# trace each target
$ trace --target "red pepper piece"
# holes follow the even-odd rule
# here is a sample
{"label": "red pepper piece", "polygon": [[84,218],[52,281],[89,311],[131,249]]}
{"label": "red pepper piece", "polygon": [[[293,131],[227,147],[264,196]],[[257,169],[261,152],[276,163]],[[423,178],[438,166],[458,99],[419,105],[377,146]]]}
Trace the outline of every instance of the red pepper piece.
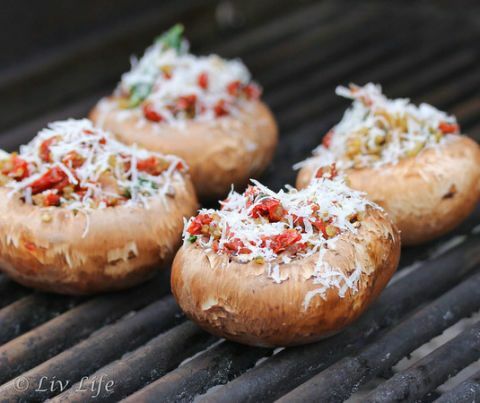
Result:
{"label": "red pepper piece", "polygon": [[193,95],[188,95],[179,97],[176,104],[177,109],[182,110],[186,110],[190,109],[194,107],[197,99],[196,95],[192,94]]}
{"label": "red pepper piece", "polygon": [[224,100],[219,100],[214,107],[214,112],[216,117],[219,117],[224,116],[229,114],[226,103]]}
{"label": "red pepper piece", "polygon": [[303,217],[299,217],[294,214],[292,214],[293,219],[293,223],[296,225],[302,226],[304,225],[304,221]]}
{"label": "red pepper piece", "polygon": [[33,243],[29,241],[24,241],[24,245],[27,250],[31,252],[35,252],[36,249],[36,245]]}
{"label": "red pepper piece", "polygon": [[164,120],[162,115],[155,111],[153,108],[152,104],[148,103],[143,105],[143,111],[145,118],[151,121],[156,122],[160,122]]}
{"label": "red pepper piece", "polygon": [[250,100],[254,100],[259,98],[261,94],[261,90],[260,89],[257,85],[253,84],[248,84],[248,85],[244,87],[244,91],[246,98]]}
{"label": "red pepper piece", "polygon": [[331,164],[332,165],[321,167],[319,168],[316,173],[316,178],[321,178],[325,177],[329,179],[334,179],[338,174],[335,163]]}
{"label": "red pepper piece", "polygon": [[35,181],[29,186],[32,190],[32,194],[37,194],[49,189],[56,189],[61,190],[70,183],[69,182],[68,178],[64,171],[60,168],[56,166],[50,169],[42,176]]}
{"label": "red pepper piece", "polygon": [[324,238],[328,238],[328,236],[326,232],[326,229],[327,223],[319,219],[318,219],[311,224],[318,230],[318,231],[322,233]]}
{"label": "red pepper piece", "polygon": [[272,237],[270,246],[273,251],[277,254],[284,251],[289,247],[293,245],[302,239],[301,235],[296,230],[292,229],[288,229],[281,234]]}
{"label": "red pepper piece", "polygon": [[145,159],[138,160],[137,163],[137,169],[140,171],[146,172],[151,175],[156,176],[161,174],[164,170],[161,163],[160,162],[156,157],[152,156]]}
{"label": "red pepper piece", "polygon": [[213,221],[212,217],[205,214],[200,214],[194,218],[187,229],[187,233],[188,232],[192,235],[198,235],[202,233],[202,228],[204,225],[208,225]]}
{"label": "red pepper piece", "polygon": [[284,217],[285,211],[281,205],[279,200],[273,199],[264,199],[255,205],[254,205],[250,213],[253,218],[257,218],[263,216],[268,218],[270,222],[275,222],[279,221]]}
{"label": "red pepper piece", "polygon": [[67,166],[71,168],[78,168],[82,166],[85,160],[80,154],[75,151],[70,151],[62,160],[62,162]]}
{"label": "red pepper piece", "polygon": [[45,162],[51,162],[50,146],[58,139],[55,137],[51,137],[41,143],[39,153],[41,159]]}
{"label": "red pepper piece", "polygon": [[251,253],[251,250],[245,246],[243,242],[237,238],[235,238],[224,244],[224,248],[225,248],[227,253],[231,253],[246,254]]}
{"label": "red pepper piece", "polygon": [[207,73],[203,72],[204,73],[199,74],[197,81],[200,88],[204,89],[205,91],[208,87],[209,81],[208,82],[208,77]]}
{"label": "red pepper piece", "polygon": [[335,131],[331,130],[323,137],[322,141],[322,145],[326,148],[330,148],[331,143],[333,135],[334,135],[334,132]]}
{"label": "red pepper piece", "polygon": [[441,122],[439,125],[439,129],[445,134],[449,134],[458,133],[460,132],[460,128],[458,124],[454,123]]}
{"label": "red pepper piece", "polygon": [[13,155],[10,160],[11,164],[8,168],[3,170],[1,174],[7,175],[13,178],[18,181],[22,180],[29,176],[28,163],[23,159],[15,155]]}
{"label": "red pepper piece", "polygon": [[44,206],[59,206],[60,204],[60,197],[58,194],[54,193],[48,193],[45,197],[43,202]]}
{"label": "red pepper piece", "polygon": [[232,82],[227,85],[227,92],[232,96],[237,97],[240,95],[241,83],[241,82],[237,80]]}

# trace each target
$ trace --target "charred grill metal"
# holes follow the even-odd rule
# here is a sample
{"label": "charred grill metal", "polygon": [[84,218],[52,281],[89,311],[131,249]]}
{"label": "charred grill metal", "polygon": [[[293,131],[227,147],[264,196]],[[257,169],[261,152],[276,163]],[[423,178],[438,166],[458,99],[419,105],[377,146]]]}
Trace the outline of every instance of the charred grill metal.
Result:
{"label": "charred grill metal", "polygon": [[[402,371],[393,368],[398,361],[457,322],[480,310],[480,208],[472,216],[452,233],[427,245],[403,250],[398,275],[361,319],[338,335],[315,344],[279,350],[243,346],[214,338],[183,317],[169,292],[168,272],[164,272],[152,281],[128,291],[92,297],[63,297],[34,292],[0,276],[0,403],[20,400],[87,401],[95,394],[98,401],[154,402],[159,401],[340,401],[356,395],[358,388],[373,378],[380,383],[365,399],[374,402],[401,400],[455,402],[480,401],[479,372],[444,392],[436,387],[480,357],[480,329],[477,322]],[[296,179],[292,164],[305,158],[342,114],[346,104],[333,94],[336,84],[380,82],[389,96],[409,96],[416,102],[424,101],[457,115],[464,132],[480,140],[480,48],[480,27],[472,15],[480,11],[477,3],[466,0],[464,8],[442,2],[355,2],[351,1],[293,2],[285,0],[204,2],[186,1],[139,1],[139,11],[130,15],[124,2],[115,2],[124,14],[122,24],[111,23],[105,29],[79,34],[76,40],[0,76],[0,107],[4,117],[0,123],[0,147],[13,150],[51,120],[84,116],[99,97],[108,93],[127,66],[129,53],[140,52],[160,30],[178,21],[184,21],[194,49],[204,53],[215,52],[227,57],[241,57],[264,88],[265,99],[279,120],[281,140],[275,159],[262,181],[275,189]],[[43,378],[64,383],[38,391]],[[102,376],[114,382],[112,390],[97,383]],[[73,25],[85,23],[79,16],[71,16]],[[87,0],[84,7],[94,7],[99,1]]]}

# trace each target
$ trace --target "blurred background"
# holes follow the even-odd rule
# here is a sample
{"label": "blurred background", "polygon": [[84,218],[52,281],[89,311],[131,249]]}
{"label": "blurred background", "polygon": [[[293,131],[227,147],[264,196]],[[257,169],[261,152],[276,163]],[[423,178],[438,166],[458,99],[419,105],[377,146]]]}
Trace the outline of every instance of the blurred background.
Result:
{"label": "blurred background", "polygon": [[474,134],[478,132],[480,100],[479,95],[480,74],[478,70],[480,27],[480,3],[476,1],[385,1],[235,0],[165,0],[125,0],[41,1],[18,0],[4,3],[0,16],[2,32],[0,39],[0,146],[11,149],[33,136],[37,130],[53,119],[84,116],[99,97],[112,91],[122,72],[129,68],[130,54],[140,55],[158,34],[177,22],[183,22],[195,53],[214,53],[227,57],[241,57],[264,88],[264,96],[279,120],[283,142],[266,180],[271,186],[278,187],[295,179],[290,165],[307,156],[330,126],[338,120],[347,103],[333,93],[337,84],[379,82],[390,97],[407,96],[417,102],[426,101],[458,115],[462,127]]}

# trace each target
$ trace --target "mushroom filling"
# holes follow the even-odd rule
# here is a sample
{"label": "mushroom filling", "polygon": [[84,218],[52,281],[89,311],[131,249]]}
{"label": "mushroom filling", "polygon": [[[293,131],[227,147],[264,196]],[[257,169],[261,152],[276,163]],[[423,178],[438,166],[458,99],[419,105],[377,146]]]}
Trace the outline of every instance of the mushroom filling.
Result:
{"label": "mushroom filling", "polygon": [[174,196],[172,180],[181,180],[185,165],[179,158],[130,148],[116,141],[106,132],[94,127],[88,119],[70,120],[51,123],[48,128],[44,129],[28,144],[21,147],[19,153],[3,153],[0,157],[0,184],[11,189],[10,195],[20,194],[25,203],[41,206],[58,206],[73,210],[105,208],[125,204],[139,204],[147,205],[147,198],[157,195]]}
{"label": "mushroom filling", "polygon": [[226,255],[232,260],[242,263],[253,262],[267,265],[271,276],[279,282],[279,266],[300,258],[304,258],[320,252],[317,266],[319,270],[323,268],[322,254],[328,249],[333,248],[339,235],[345,232],[356,232],[360,226],[367,206],[376,206],[364,198],[362,193],[352,190],[345,184],[343,179],[333,174],[326,173],[323,177],[314,181],[306,188],[299,191],[291,187],[276,193],[252,179],[253,186],[249,186],[243,194],[232,191],[222,205],[221,210],[203,209],[186,223],[184,233],[184,241],[220,255]]}
{"label": "mushroom filling", "polygon": [[131,70],[123,75],[116,92],[120,108],[138,110],[147,121],[174,123],[178,121],[194,120],[207,121],[220,117],[236,113],[250,101],[259,98],[261,91],[258,85],[252,82],[247,69],[240,60],[227,61],[215,55],[205,56],[195,56],[189,53],[189,44],[183,37],[183,26],[176,25],[157,39],[140,60],[133,60]]}
{"label": "mushroom filling", "polygon": [[[337,87],[336,94],[353,100],[352,106],[346,111],[341,121],[324,136],[322,144],[313,151],[313,158],[321,166],[330,164],[335,160],[339,169],[378,167],[390,163],[394,164],[402,159],[415,156],[424,149],[433,147],[445,142],[450,134],[460,134],[460,129],[455,118],[427,104],[422,103],[418,107],[410,103],[408,99],[400,99],[390,100],[383,95],[380,86],[369,83],[362,87],[352,85],[348,88],[342,87]],[[300,167],[308,163],[308,159],[295,166]]]}

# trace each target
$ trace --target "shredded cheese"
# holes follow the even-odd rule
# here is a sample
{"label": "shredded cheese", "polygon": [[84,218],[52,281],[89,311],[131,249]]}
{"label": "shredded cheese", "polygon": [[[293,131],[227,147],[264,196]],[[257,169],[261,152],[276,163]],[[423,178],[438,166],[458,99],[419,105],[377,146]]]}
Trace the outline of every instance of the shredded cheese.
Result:
{"label": "shredded cheese", "polygon": [[335,162],[338,169],[342,170],[352,168],[371,167],[376,168],[389,164],[396,164],[403,158],[415,156],[424,149],[435,147],[448,141],[452,134],[456,134],[460,131],[455,118],[427,104],[423,103],[418,106],[410,103],[408,99],[387,99],[383,94],[380,86],[369,83],[362,87],[352,85],[348,88],[340,86],[336,89],[337,95],[353,100],[352,106],[345,112],[341,120],[324,138],[324,142],[313,151],[313,157],[296,164],[294,168],[300,168],[313,162],[319,166],[325,166]]}
{"label": "shredded cheese", "polygon": [[[150,196],[172,196],[172,181],[183,181],[182,171],[185,164],[176,156],[167,156],[127,146],[117,141],[107,132],[93,126],[92,122],[86,119],[78,120],[70,119],[49,124],[48,128],[41,130],[29,144],[21,146],[19,153],[5,154],[0,161],[0,166],[12,172],[2,171],[10,179],[4,186],[10,189],[9,195],[20,194],[26,203],[47,206],[61,206],[68,209],[82,212],[98,208],[104,208],[118,204],[137,205],[145,205]],[[24,164],[21,178],[12,165],[12,160]]]}
{"label": "shredded cheese", "polygon": [[178,48],[168,47],[163,40],[158,40],[148,48],[141,59],[132,58],[131,70],[123,74],[115,95],[120,98],[119,105],[124,108],[122,115],[117,114],[119,120],[133,114],[141,118],[140,123],[148,120],[182,126],[186,120],[211,121],[221,116],[237,114],[249,105],[250,100],[257,98],[261,89],[252,81],[249,71],[240,60],[225,60],[216,55],[198,56],[189,53],[189,43],[184,39]]}
{"label": "shredded cheese", "polygon": [[298,259],[303,259],[318,253],[313,280],[320,287],[306,296],[306,308],[314,295],[323,295],[331,287],[337,288],[340,296],[344,296],[347,290],[356,291],[362,268],[357,267],[349,277],[325,263],[324,255],[327,250],[334,248],[339,235],[347,231],[355,233],[367,207],[380,208],[365,198],[363,193],[355,191],[348,187],[342,177],[325,177],[315,179],[306,189],[298,190],[290,187],[277,193],[269,189],[257,181],[252,180],[254,186],[249,187],[243,195],[232,190],[220,210],[208,209],[201,209],[198,216],[186,221],[183,234],[185,243],[193,243],[207,252],[229,255],[229,259],[241,263],[253,262],[265,265],[266,273],[274,282],[279,283],[285,280],[281,273],[281,266]]}

